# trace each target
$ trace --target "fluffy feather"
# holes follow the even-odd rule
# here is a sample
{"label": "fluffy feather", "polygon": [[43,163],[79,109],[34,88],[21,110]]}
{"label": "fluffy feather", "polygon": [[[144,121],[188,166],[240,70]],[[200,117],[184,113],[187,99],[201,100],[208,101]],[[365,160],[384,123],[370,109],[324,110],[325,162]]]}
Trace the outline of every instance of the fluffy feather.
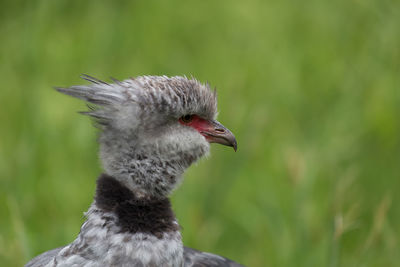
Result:
{"label": "fluffy feather", "polygon": [[197,114],[205,118],[212,119],[216,117],[217,113],[217,107],[216,90],[212,91],[207,83],[205,86],[195,79],[188,79],[184,77],[177,76],[173,77],[161,76],[142,76],[121,81],[113,79],[114,83],[110,84],[87,75],[81,77],[93,84],[87,85],[74,86],[67,88],[57,87],[56,89],[60,92],[86,101],[93,104],[97,105],[97,109],[92,110],[84,114],[92,116],[96,119],[100,118],[111,123],[114,119],[121,120],[120,113],[126,109],[130,112],[130,107],[138,105],[140,109],[134,109],[139,112],[135,114],[137,119],[144,118],[149,115],[166,115],[171,118],[178,118],[186,114]]}

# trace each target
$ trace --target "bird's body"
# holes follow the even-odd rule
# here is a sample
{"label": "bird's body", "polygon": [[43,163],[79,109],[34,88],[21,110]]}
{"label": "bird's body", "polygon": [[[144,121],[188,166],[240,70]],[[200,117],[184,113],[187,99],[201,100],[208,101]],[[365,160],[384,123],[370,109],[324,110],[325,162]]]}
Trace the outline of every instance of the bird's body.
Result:
{"label": "bird's body", "polygon": [[86,219],[77,238],[70,244],[64,247],[43,253],[28,263],[26,267],[51,266],[172,266],[194,266],[199,263],[203,266],[241,266],[222,257],[183,247],[179,225],[172,210],[168,197],[172,190],[179,184],[183,173],[190,165],[208,152],[210,141],[232,146],[236,149],[236,140],[230,132],[215,120],[216,112],[216,93],[195,80],[182,77],[146,76],[110,84],[85,76],[93,84],[89,86],[78,86],[57,89],[62,92],[85,100],[97,106],[87,113],[95,118],[101,130],[99,141],[100,145],[100,157],[105,171],[98,179],[94,201],[86,214]]}

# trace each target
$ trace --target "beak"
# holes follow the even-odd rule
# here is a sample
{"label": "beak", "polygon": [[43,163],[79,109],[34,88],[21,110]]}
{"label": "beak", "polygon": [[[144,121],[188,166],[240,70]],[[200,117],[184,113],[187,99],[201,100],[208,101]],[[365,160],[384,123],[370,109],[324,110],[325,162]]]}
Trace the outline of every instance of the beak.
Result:
{"label": "beak", "polygon": [[211,120],[213,121],[209,121],[208,127],[201,129],[200,133],[206,138],[209,143],[218,143],[224,145],[233,147],[234,151],[238,150],[237,149],[237,142],[235,137],[232,132],[223,126],[222,124],[215,120]]}

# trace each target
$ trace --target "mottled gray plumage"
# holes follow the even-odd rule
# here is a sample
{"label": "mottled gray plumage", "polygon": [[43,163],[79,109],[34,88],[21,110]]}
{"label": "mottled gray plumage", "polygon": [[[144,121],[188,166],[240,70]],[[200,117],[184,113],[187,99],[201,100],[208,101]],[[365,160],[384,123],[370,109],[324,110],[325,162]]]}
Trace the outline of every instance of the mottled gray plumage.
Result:
{"label": "mottled gray plumage", "polygon": [[[186,247],[184,247],[184,253],[183,251],[184,261],[184,267],[241,267],[242,265],[220,256],[205,252],[203,252]],[[61,251],[63,247],[57,248],[46,252],[38,256],[30,261],[25,267],[35,267],[44,266]]]}
{"label": "mottled gray plumage", "polygon": [[[78,237],[70,245],[43,253],[29,262],[26,266],[30,267],[45,266],[218,266],[241,266],[225,258],[183,247],[178,224],[169,205],[168,197],[181,181],[183,172],[194,162],[208,153],[210,141],[231,146],[236,150],[236,141],[232,133],[216,121],[217,111],[216,92],[195,80],[184,77],[144,76],[121,81],[116,80],[110,84],[86,75],[82,77],[92,83],[88,85],[56,89],[61,92],[82,99],[93,105],[88,112],[82,112],[93,117],[101,130],[99,138],[100,150],[100,157],[105,173],[99,178],[95,200],[86,214],[87,220],[82,226]],[[197,118],[197,124],[192,123],[192,118]]]}

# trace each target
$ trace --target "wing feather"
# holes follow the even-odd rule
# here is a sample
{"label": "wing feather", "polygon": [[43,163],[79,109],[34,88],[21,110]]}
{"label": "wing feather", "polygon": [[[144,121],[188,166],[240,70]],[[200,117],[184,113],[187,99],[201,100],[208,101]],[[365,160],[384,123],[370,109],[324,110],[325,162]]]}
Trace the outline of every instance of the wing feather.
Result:
{"label": "wing feather", "polygon": [[205,252],[202,252],[191,248],[185,247],[184,248],[184,267],[244,267],[244,266],[224,257],[209,253]]}

